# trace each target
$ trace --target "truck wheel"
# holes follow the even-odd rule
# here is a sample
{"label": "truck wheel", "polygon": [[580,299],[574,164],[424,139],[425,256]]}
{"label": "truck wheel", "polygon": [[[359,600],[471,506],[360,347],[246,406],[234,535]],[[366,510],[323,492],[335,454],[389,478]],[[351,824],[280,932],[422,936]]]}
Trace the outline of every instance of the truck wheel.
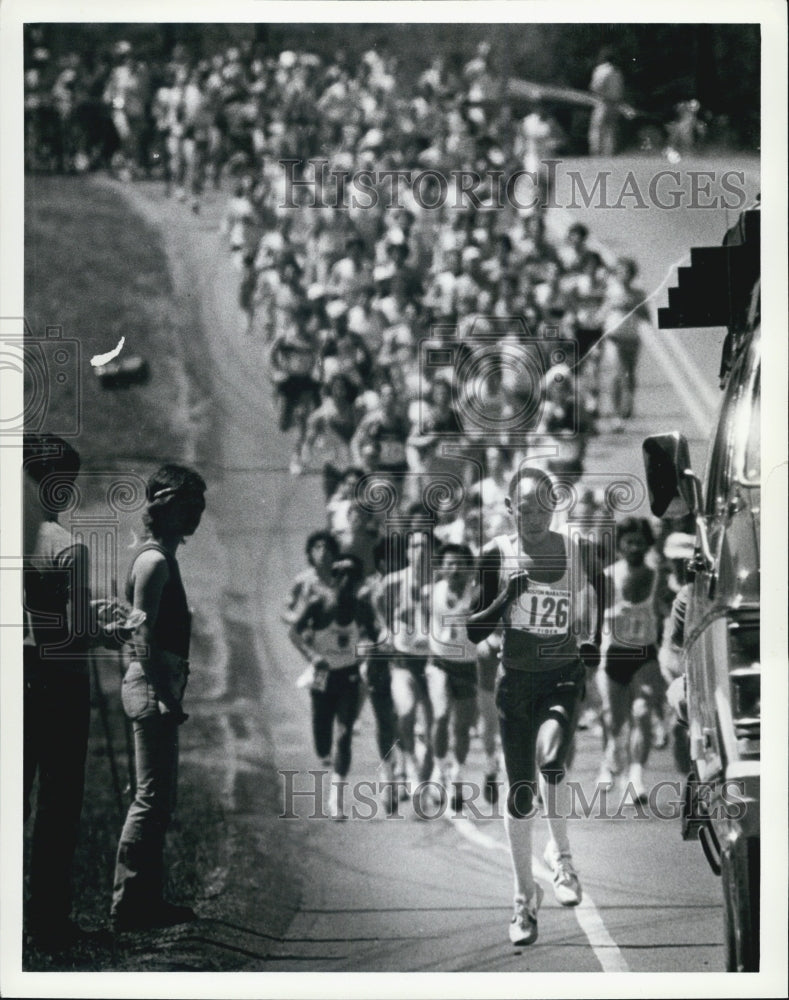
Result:
{"label": "truck wheel", "polygon": [[760,838],[743,839],[731,849],[724,852],[722,859],[722,883],[724,898],[724,920],[726,959],[726,971],[731,972],[750,972],[759,970],[760,944],[759,940],[760,872]]}

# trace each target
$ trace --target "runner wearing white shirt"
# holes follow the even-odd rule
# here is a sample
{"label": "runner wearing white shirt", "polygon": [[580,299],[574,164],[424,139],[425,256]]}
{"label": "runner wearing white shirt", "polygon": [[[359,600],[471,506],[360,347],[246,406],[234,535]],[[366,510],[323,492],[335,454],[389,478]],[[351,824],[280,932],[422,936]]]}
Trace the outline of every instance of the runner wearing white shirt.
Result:
{"label": "runner wearing white shirt", "polygon": [[[479,597],[477,582],[474,578],[472,550],[466,545],[447,543],[439,552],[442,577],[431,588],[430,659],[425,670],[429,696],[433,712],[432,740],[438,779],[448,789],[453,809],[459,809],[462,803],[463,785],[462,769],[465,764],[469,748],[471,727],[475,719],[477,678],[476,647],[466,636],[465,619],[476,608]],[[452,762],[448,765],[450,716],[452,720]]]}
{"label": "runner wearing white shirt", "polygon": [[566,757],[574,733],[585,685],[585,666],[597,666],[599,659],[601,589],[598,568],[592,564],[591,552],[576,538],[549,530],[554,511],[552,478],[540,470],[524,467],[511,480],[506,507],[517,525],[517,534],[497,536],[483,551],[481,610],[468,617],[468,636],[476,644],[488,639],[502,622],[504,628],[496,695],[504,756],[509,786],[505,816],[515,881],[515,912],[510,925],[510,939],[514,945],[528,945],[537,940],[537,911],[543,894],[532,873],[532,833],[536,771],[551,833],[545,860],[552,866],[554,893],[562,906],[575,906],[582,900],[581,886],[572,861],[567,829],[570,795],[565,778]]}
{"label": "runner wearing white shirt", "polygon": [[[390,573],[384,578],[379,596],[378,613],[386,625],[393,654],[391,660],[391,691],[397,718],[399,742],[411,792],[432,773],[433,758],[429,740],[432,714],[425,673],[425,669],[430,651],[429,630],[428,546],[432,543],[432,534],[417,522],[412,522],[406,537],[406,552],[408,564],[401,570]],[[421,704],[425,718],[427,745],[419,763],[416,755],[415,724],[417,709]]]}

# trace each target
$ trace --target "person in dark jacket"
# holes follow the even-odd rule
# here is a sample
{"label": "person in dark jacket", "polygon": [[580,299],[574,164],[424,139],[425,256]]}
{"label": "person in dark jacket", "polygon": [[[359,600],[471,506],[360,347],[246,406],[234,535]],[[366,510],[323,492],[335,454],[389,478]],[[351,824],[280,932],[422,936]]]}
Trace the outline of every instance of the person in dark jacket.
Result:
{"label": "person in dark jacket", "polygon": [[87,655],[90,600],[87,547],[75,543],[71,533],[58,522],[58,510],[77,477],[81,463],[79,454],[64,440],[51,434],[27,434],[24,439],[23,463],[24,507],[24,708],[23,721],[25,822],[32,816],[31,793],[37,775],[38,787],[28,871],[29,895],[26,906],[26,928],[35,946],[52,952],[78,943],[85,933],[71,918],[72,901],[71,870],[76,847],[83,799],[90,712],[90,690]]}

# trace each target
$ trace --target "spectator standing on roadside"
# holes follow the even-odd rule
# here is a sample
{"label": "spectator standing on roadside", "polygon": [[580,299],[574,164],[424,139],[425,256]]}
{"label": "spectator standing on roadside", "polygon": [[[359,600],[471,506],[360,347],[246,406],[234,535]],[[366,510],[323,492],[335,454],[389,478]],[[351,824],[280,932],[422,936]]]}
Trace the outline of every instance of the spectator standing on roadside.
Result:
{"label": "spectator standing on roadside", "polygon": [[206,483],[194,470],[173,464],[162,466],[146,483],[147,507],[143,520],[149,536],[135,555],[127,580],[126,599],[146,615],[146,621],[137,631],[133,657],[122,682],[123,709],[133,725],[137,787],[121,833],[117,854],[111,912],[112,929],[116,932],[174,925],[196,919],[192,909],[164,901],[164,840],[175,806],[178,760],[178,727],[188,718],[181,705],[189,671],[190,614],[176,556],[177,547],[197,530],[204,510]]}
{"label": "spectator standing on roadside", "polygon": [[54,500],[73,484],[80,469],[80,456],[68,443],[52,434],[29,434],[24,439],[24,584],[25,618],[24,653],[24,819],[31,815],[30,797],[34,780],[38,773],[38,787],[29,870],[29,897],[26,910],[27,928],[35,944],[51,952],[77,943],[85,934],[71,918],[71,870],[77,842],[83,796],[90,714],[90,689],[87,654],[87,626],[90,601],[87,547],[75,543],[70,532],[59,523]]}
{"label": "spectator standing on roadside", "polygon": [[621,73],[615,64],[614,52],[606,46],[600,51],[598,62],[593,71],[589,89],[600,100],[592,112],[589,129],[589,155],[611,157],[616,153],[619,106],[624,94],[624,81]]}

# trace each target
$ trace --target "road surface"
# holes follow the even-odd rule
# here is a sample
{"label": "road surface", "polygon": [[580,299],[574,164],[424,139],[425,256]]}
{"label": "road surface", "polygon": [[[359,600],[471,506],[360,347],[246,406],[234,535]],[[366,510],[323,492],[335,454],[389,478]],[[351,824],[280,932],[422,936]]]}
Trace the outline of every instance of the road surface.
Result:
{"label": "road surface", "polygon": [[[586,896],[575,911],[560,908],[547,885],[538,946],[514,950],[506,939],[511,900],[511,877],[501,817],[420,819],[406,802],[399,817],[337,822],[309,818],[313,803],[303,796],[294,804],[298,819],[278,819],[272,807],[262,816],[258,781],[287,781],[277,770],[295,771],[297,787],[305,787],[316,764],[310,744],[308,694],[293,684],[303,667],[278,616],[287,583],[303,565],[306,534],[325,522],[318,475],[291,477],[287,470],[290,445],[278,431],[260,345],[246,337],[237,304],[238,277],[219,231],[224,196],[209,193],[199,216],[164,196],[161,185],[152,182],[125,189],[132,205],[160,226],[176,275],[199,299],[205,334],[194,341],[214,379],[212,452],[201,459],[210,487],[210,515],[223,555],[216,577],[228,654],[221,659],[223,699],[196,688],[189,709],[213,717],[222,745],[207,749],[191,746],[185,729],[185,762],[208,753],[221,774],[226,809],[260,836],[260,851],[283,862],[279,900],[248,898],[233,904],[245,919],[208,922],[185,948],[198,949],[209,969],[211,953],[236,948],[240,968],[270,971],[712,971],[723,969],[721,886],[708,869],[697,844],[681,842],[677,821],[636,817],[632,806],[616,817],[580,819],[571,824],[571,839]],[[640,473],[640,442],[646,432],[678,426],[689,429],[696,463],[703,466],[704,420],[711,421],[715,403],[719,337],[706,332],[706,343],[682,335],[687,354],[674,381],[666,377],[677,347],[644,350],[636,416],[623,436],[593,443],[588,463],[591,471]],[[614,253],[628,252],[641,263],[641,283],[651,291],[691,245],[719,242],[727,222],[718,212],[649,212],[649,222],[591,208],[578,215]],[[591,800],[599,761],[599,736],[583,732],[570,776]],[[370,709],[365,707],[355,742],[351,779],[375,778],[377,764]],[[654,752],[649,771],[650,781],[678,782],[669,750]],[[540,823],[535,836],[536,875],[546,875],[540,857],[548,829]],[[481,776],[482,750],[475,738],[469,761],[470,776]],[[245,893],[243,871],[230,878],[234,893]],[[644,177],[657,166],[638,161]],[[563,224],[558,211],[550,224]],[[692,393],[687,385],[700,372]]]}

